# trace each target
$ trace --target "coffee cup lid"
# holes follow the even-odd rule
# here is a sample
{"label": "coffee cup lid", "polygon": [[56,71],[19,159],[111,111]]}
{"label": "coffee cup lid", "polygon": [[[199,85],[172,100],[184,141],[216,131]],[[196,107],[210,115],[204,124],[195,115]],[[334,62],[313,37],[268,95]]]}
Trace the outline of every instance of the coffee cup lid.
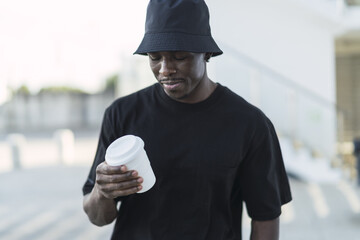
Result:
{"label": "coffee cup lid", "polygon": [[138,152],[140,149],[144,147],[144,143],[142,139],[139,137],[132,135],[126,135],[124,136],[119,138],[110,144],[106,151],[105,159],[108,164],[113,166],[118,165],[125,164],[131,160]]}

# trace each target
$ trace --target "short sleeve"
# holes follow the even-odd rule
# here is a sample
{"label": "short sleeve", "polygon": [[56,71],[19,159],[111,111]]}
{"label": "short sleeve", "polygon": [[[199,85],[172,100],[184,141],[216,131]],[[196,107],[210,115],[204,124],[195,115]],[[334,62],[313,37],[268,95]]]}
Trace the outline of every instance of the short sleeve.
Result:
{"label": "short sleeve", "polygon": [[285,169],[278,139],[274,127],[270,121],[266,116],[262,115],[262,118],[256,122],[247,152],[240,167],[240,183],[241,193],[246,205],[249,216],[254,220],[263,221],[275,219],[281,214],[281,206],[292,200],[288,178]]}
{"label": "short sleeve", "polygon": [[91,192],[95,184],[96,176],[96,167],[105,160],[105,156],[106,150],[110,143],[116,139],[114,128],[114,125],[110,119],[110,111],[108,108],[105,112],[102,122],[102,124],[99,138],[96,152],[94,160],[87,179],[83,187],[83,195],[85,195]]}

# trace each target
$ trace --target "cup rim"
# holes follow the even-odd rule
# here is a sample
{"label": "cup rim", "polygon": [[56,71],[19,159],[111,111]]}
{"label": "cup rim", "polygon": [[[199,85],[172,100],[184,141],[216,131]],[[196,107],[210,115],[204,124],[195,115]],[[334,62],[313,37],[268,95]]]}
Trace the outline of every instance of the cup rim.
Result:
{"label": "cup rim", "polygon": [[[109,165],[114,166],[125,164],[131,161],[138,153],[144,147],[144,143],[142,139],[139,137],[132,135],[126,135],[117,139],[110,144],[107,149],[105,155],[105,160]],[[120,152],[114,152],[114,148],[115,149],[119,147],[118,145],[125,144],[123,143],[128,144],[128,145],[123,147],[127,147],[126,151]],[[129,141],[132,141],[131,145],[129,145]]]}

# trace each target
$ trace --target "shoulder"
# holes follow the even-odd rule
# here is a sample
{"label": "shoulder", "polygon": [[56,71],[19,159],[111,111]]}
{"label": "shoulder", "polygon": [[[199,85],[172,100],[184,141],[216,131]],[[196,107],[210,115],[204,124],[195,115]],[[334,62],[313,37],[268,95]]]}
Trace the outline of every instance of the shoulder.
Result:
{"label": "shoulder", "polygon": [[115,108],[119,105],[136,103],[140,101],[145,101],[152,96],[152,95],[155,90],[155,84],[150,86],[135,92],[125,96],[119,98],[114,101],[110,106],[110,108]]}
{"label": "shoulder", "polygon": [[145,88],[125,96],[120,97],[115,100],[107,107],[106,111],[108,112],[112,112],[121,110],[124,108],[131,108],[136,107],[136,105],[146,102],[152,97],[155,90],[155,85],[151,85],[151,86]]}
{"label": "shoulder", "polygon": [[234,117],[239,119],[243,123],[247,123],[251,125],[261,125],[266,124],[270,121],[263,111],[254,105],[250,103],[242,97],[234,92],[228,88],[224,86],[220,85],[222,89],[223,95],[221,102],[221,107],[225,113],[228,113]]}
{"label": "shoulder", "polygon": [[115,100],[106,108],[105,113],[104,113],[106,118],[113,120],[117,119],[121,115],[122,117],[127,115],[133,112],[137,112],[141,110],[141,108],[148,107],[153,100],[154,96],[155,88],[155,84],[150,86],[130,94],[125,96],[123,96]]}
{"label": "shoulder", "polygon": [[227,125],[232,126],[233,131],[238,132],[242,136],[248,139],[247,144],[251,145],[260,141],[266,141],[267,138],[272,138],[276,137],[276,132],[274,127],[271,121],[262,110],[250,103],[240,96],[229,89],[223,86],[223,96],[219,106],[218,115],[226,119]]}

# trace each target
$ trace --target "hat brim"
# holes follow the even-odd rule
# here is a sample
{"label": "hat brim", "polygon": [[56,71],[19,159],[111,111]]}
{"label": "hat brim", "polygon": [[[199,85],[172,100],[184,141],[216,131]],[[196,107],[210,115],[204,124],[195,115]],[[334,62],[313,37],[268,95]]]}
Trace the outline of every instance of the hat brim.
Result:
{"label": "hat brim", "polygon": [[135,54],[145,55],[150,52],[173,51],[180,51],[200,53],[212,53],[212,56],[217,56],[223,53],[221,49],[217,45],[214,40],[211,36],[195,35],[183,33],[175,32],[165,32],[161,33],[146,33],[141,43],[138,48],[134,53]]}

